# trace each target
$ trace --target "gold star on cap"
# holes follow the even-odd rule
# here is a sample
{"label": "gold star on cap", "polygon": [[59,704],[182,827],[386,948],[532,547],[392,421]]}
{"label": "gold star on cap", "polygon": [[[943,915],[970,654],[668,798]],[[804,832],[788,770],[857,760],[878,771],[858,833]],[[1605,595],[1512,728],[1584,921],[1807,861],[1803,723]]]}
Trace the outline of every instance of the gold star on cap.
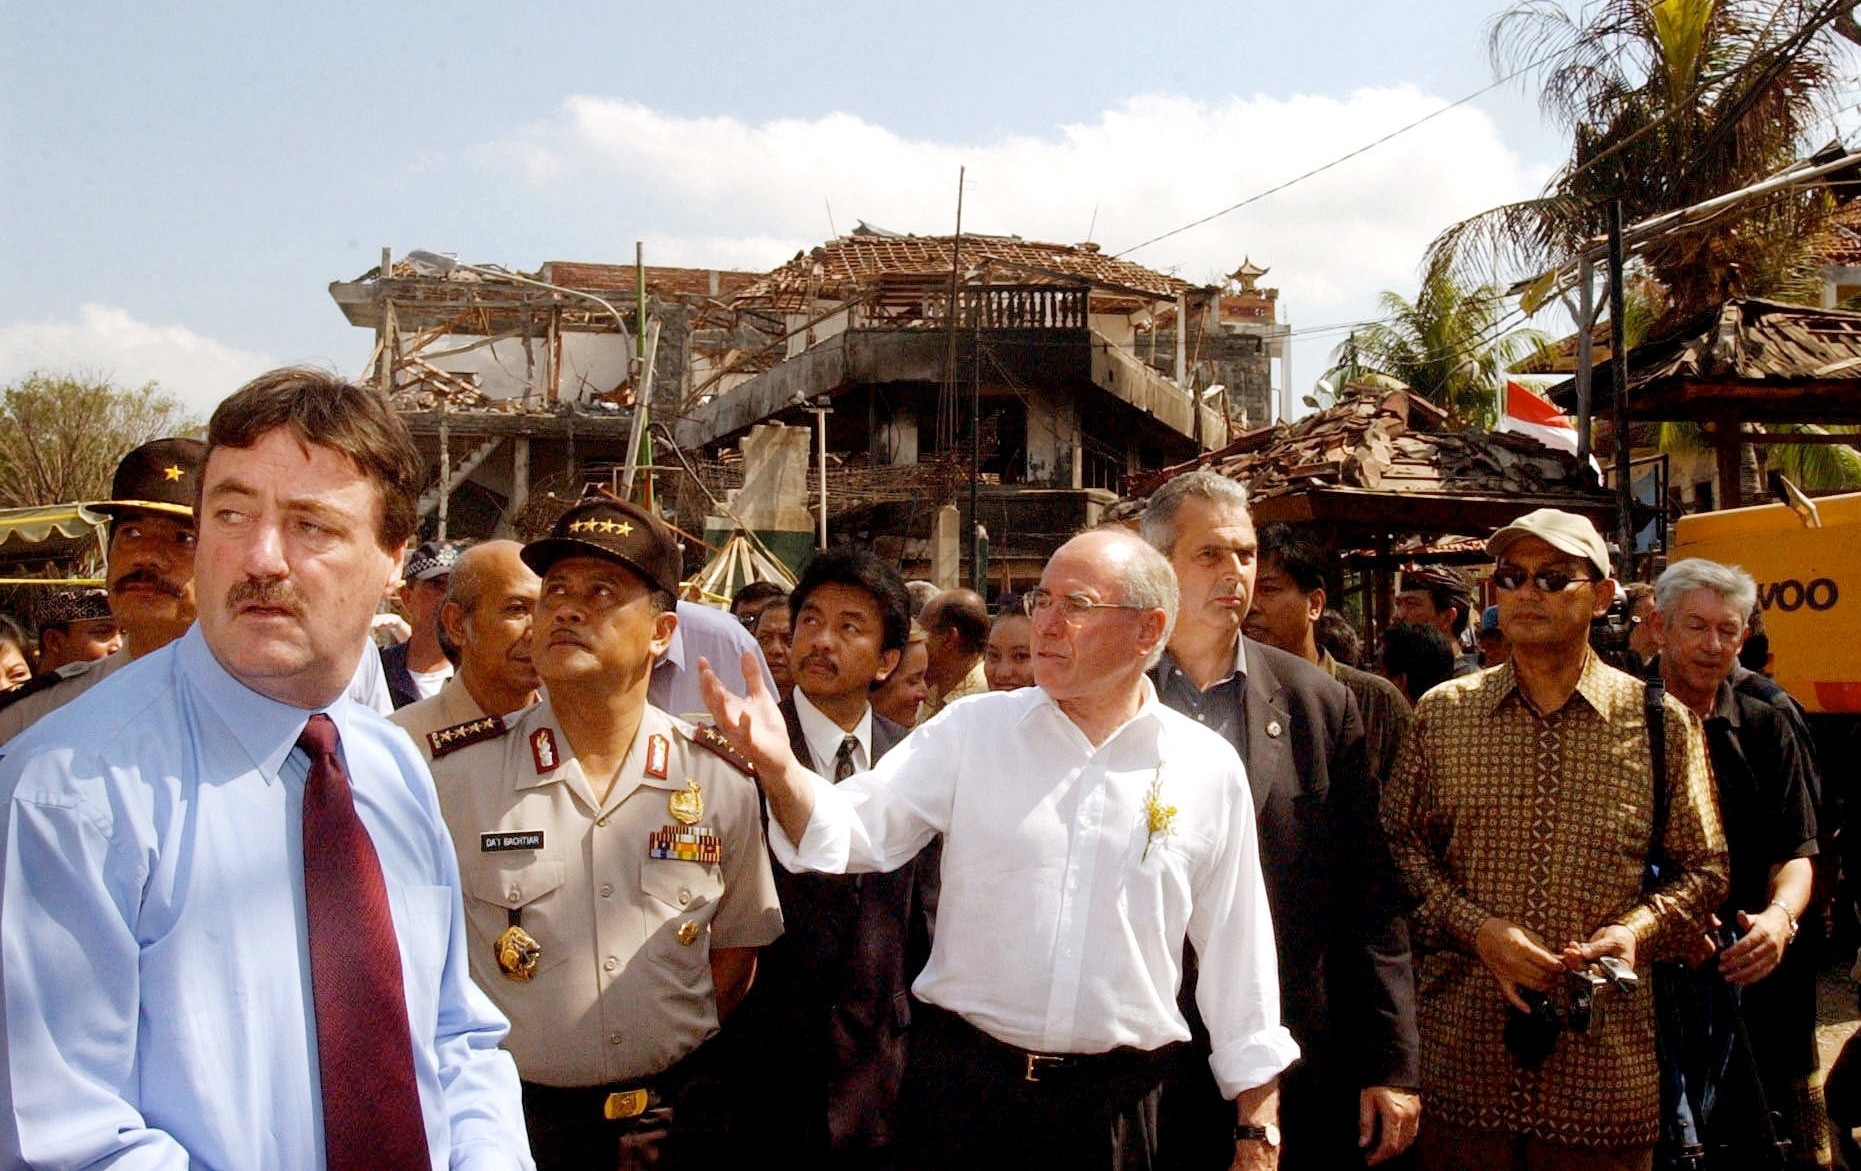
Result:
{"label": "gold star on cap", "polygon": [[615,526],[615,530],[619,535],[624,536],[630,535],[632,531],[632,525],[628,522],[618,522]]}
{"label": "gold star on cap", "polygon": [[179,465],[169,465],[163,469],[163,473],[166,480],[171,481],[181,481],[184,475],[184,471]]}

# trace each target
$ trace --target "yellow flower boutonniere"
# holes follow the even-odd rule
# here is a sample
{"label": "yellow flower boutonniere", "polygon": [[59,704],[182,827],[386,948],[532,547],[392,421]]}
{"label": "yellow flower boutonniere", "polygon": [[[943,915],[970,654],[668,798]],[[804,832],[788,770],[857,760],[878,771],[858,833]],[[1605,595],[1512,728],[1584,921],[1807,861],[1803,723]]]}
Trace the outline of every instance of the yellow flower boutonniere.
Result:
{"label": "yellow flower boutonniere", "polygon": [[1145,803],[1147,833],[1146,844],[1140,861],[1147,860],[1149,850],[1157,837],[1169,837],[1174,831],[1174,824],[1178,811],[1176,806],[1163,804],[1161,796],[1161,768],[1149,789]]}

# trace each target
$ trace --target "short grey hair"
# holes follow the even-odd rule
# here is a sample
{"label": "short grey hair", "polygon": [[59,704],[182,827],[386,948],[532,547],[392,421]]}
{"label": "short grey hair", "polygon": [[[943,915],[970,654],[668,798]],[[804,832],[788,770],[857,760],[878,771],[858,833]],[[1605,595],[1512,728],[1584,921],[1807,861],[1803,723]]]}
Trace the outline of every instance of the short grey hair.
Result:
{"label": "short grey hair", "polygon": [[1172,553],[1177,537],[1175,518],[1183,502],[1193,496],[1221,505],[1230,505],[1247,511],[1249,503],[1245,487],[1238,482],[1204,468],[1182,474],[1167,482],[1150,495],[1140,519],[1140,530],[1144,540],[1167,557]]}
{"label": "short grey hair", "polygon": [[1159,661],[1173,633],[1179,611],[1179,586],[1176,574],[1169,560],[1154,546],[1134,537],[1127,528],[1107,524],[1086,532],[1107,532],[1130,538],[1126,543],[1132,552],[1129,558],[1115,564],[1115,580],[1121,604],[1149,609],[1161,609],[1165,615],[1165,626],[1159,641],[1144,663],[1146,672]]}
{"label": "short grey hair", "polygon": [[1673,613],[1687,594],[1700,589],[1709,590],[1719,595],[1748,622],[1757,601],[1757,587],[1752,575],[1740,567],[1728,565],[1702,558],[1688,558],[1672,563],[1653,584],[1656,608],[1665,615]]}

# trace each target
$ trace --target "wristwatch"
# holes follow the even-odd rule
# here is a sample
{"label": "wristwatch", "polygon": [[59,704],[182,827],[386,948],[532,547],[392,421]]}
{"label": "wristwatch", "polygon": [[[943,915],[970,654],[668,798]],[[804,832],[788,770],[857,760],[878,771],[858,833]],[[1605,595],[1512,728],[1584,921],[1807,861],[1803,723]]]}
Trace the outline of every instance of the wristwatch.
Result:
{"label": "wristwatch", "polygon": [[1233,1136],[1235,1142],[1249,1141],[1262,1143],[1272,1149],[1277,1149],[1282,1141],[1279,1127],[1273,1123],[1262,1125],[1252,1125],[1238,1124],[1234,1127]]}

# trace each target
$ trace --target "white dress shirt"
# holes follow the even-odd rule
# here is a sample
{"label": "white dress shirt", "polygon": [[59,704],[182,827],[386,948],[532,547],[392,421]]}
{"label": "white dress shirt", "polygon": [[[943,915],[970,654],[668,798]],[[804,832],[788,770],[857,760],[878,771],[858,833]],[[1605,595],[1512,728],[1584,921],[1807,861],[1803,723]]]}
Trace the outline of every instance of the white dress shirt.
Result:
{"label": "white dress shirt", "polygon": [[853,754],[854,772],[866,772],[871,766],[872,710],[869,703],[852,732],[846,731],[813,704],[800,689],[796,688],[792,694],[803,735],[812,756],[814,771],[830,779],[842,744],[849,735],[855,738],[857,746]]}
{"label": "white dress shirt", "polygon": [[813,816],[798,847],[772,822],[771,843],[783,866],[831,872],[884,872],[908,861],[939,832],[945,835],[938,923],[931,956],[913,989],[922,999],[958,1014],[1002,1041],[1041,1053],[1096,1053],[1124,1046],[1150,1050],[1190,1036],[1176,1003],[1185,935],[1196,946],[1201,968],[1197,1002],[1212,1034],[1212,1071],[1226,1096],[1267,1083],[1298,1056],[1298,1048],[1280,1022],[1276,954],[1257,850],[1253,804],[1241,763],[1227,741],[1162,704],[1146,680],[1140,711],[1096,747],[1039,687],[959,700],[891,750],[875,767],[836,786],[815,775]]}

